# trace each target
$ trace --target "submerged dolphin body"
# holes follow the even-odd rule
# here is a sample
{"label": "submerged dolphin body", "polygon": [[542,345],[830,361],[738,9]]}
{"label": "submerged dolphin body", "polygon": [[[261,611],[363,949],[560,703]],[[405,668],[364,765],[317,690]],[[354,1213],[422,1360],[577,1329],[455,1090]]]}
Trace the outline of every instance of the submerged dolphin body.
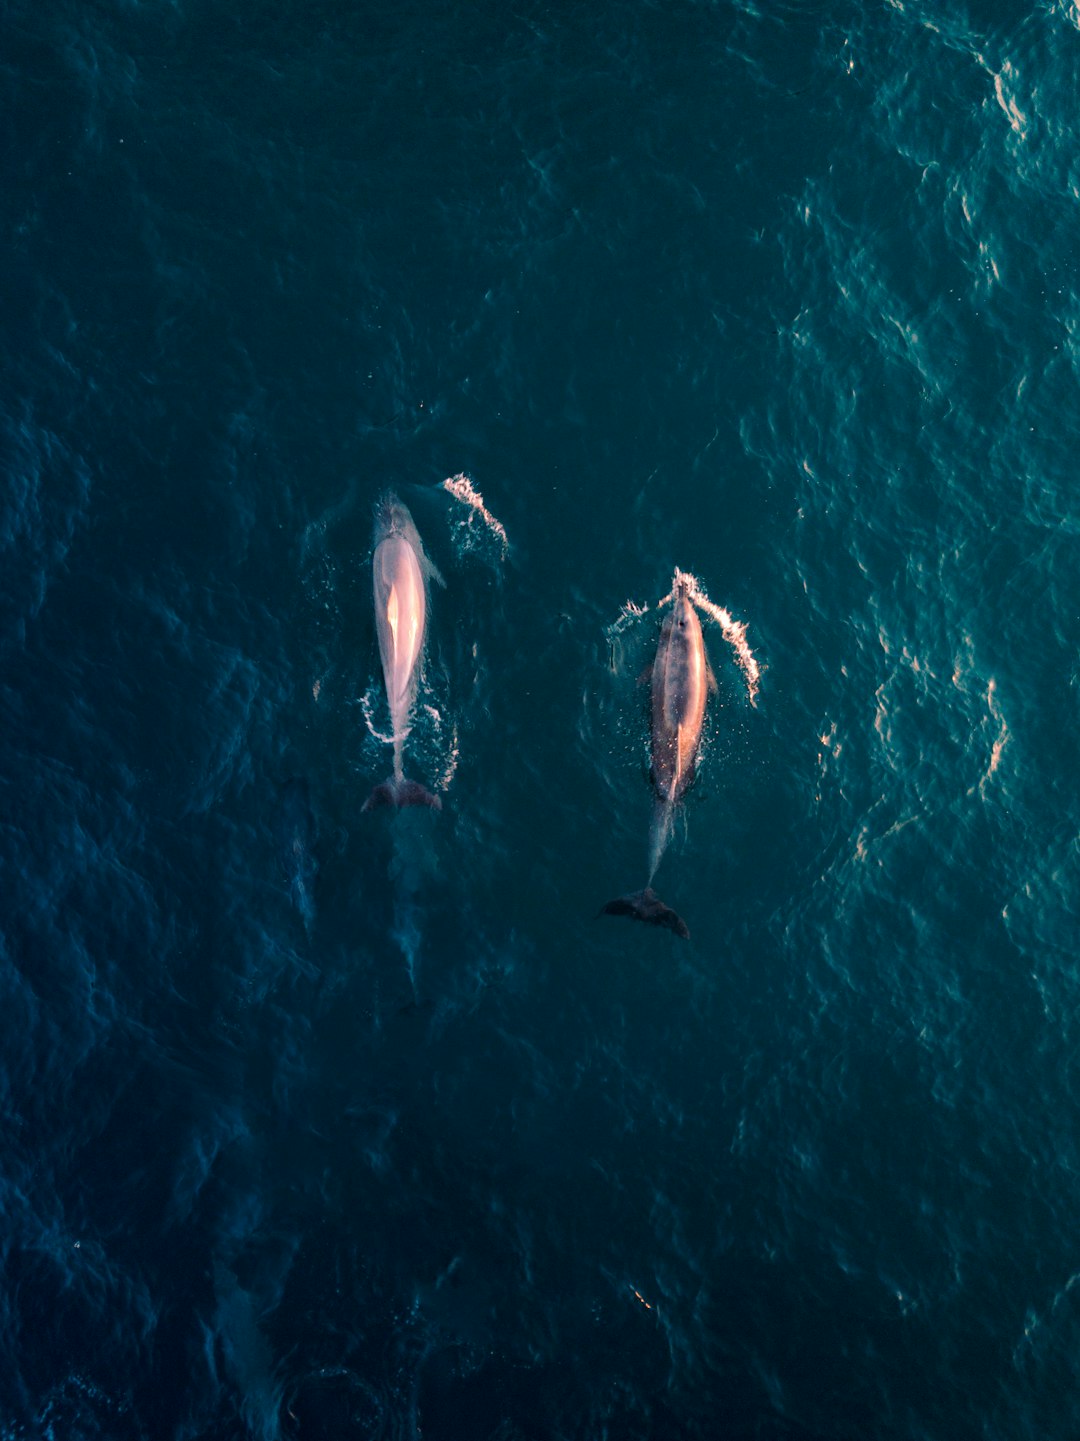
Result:
{"label": "submerged dolphin body", "polygon": [[318,870],[314,849],[317,837],[308,784],[303,778],[294,776],[285,785],[281,794],[278,819],[278,837],[282,865],[291,900],[301,916],[306,929],[310,931],[315,917],[314,887]]}
{"label": "submerged dolphin body", "polygon": [[688,938],[690,932],[682,918],[659,899],[650,887],[671,833],[674,811],[694,777],[708,690],[716,685],[707,659],[701,625],[686,581],[677,573],[671,609],[663,624],[651,673],[651,780],[654,790],[654,806],[650,832],[650,863],[648,884],[644,890],[615,899],[603,907],[602,914],[623,915],[672,930],[681,937]]}
{"label": "submerged dolphin body", "polygon": [[432,578],[444,586],[443,578],[426,554],[410,513],[393,492],[386,493],[376,507],[373,565],[373,601],[382,667],[392,726],[393,774],[387,781],[375,787],[363,807],[365,811],[381,805],[424,805],[441,810],[441,800],[417,782],[405,779],[402,760],[404,743],[410,731],[426,631],[427,578]]}

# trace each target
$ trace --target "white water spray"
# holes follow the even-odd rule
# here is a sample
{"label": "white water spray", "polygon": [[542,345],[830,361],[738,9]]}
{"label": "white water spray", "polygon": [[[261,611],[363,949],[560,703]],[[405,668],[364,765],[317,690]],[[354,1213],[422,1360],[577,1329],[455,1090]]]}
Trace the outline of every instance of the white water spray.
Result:
{"label": "white water spray", "polygon": [[499,545],[499,558],[504,561],[509,551],[509,540],[505,528],[487,508],[481,493],[475,489],[470,480],[464,473],[443,480],[442,488],[457,500],[469,507],[470,512],[460,523],[464,529],[470,528],[475,520],[479,520]]}
{"label": "white water spray", "polygon": [[648,612],[649,606],[640,606],[631,600],[627,600],[621,608],[618,619],[606,628],[605,633],[610,640],[628,628]]}

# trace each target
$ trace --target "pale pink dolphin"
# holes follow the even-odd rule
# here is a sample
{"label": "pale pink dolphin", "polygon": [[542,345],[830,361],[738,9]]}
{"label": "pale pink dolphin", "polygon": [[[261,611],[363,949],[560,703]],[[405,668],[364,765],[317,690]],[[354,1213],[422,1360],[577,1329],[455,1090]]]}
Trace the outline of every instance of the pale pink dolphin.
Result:
{"label": "pale pink dolphin", "polygon": [[386,804],[400,806],[421,804],[441,810],[441,799],[417,782],[406,779],[403,773],[403,747],[410,730],[426,636],[428,578],[446,584],[427,555],[407,507],[390,491],[376,505],[373,563],[373,594],[375,618],[384,682],[392,723],[393,775],[372,790],[363,810]]}

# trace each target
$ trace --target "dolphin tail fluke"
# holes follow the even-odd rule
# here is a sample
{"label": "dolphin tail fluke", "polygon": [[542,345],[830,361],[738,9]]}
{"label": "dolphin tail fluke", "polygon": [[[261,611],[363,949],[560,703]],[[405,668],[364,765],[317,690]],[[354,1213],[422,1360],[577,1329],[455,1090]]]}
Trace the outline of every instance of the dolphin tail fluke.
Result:
{"label": "dolphin tail fluke", "polygon": [[685,940],[689,938],[689,930],[682,918],[673,910],[662,902],[650,886],[642,891],[620,897],[607,903],[599,914],[626,916],[645,923],[669,929]]}
{"label": "dolphin tail fluke", "polygon": [[440,797],[432,793],[418,782],[402,778],[393,777],[373,788],[362,809],[365,812],[389,805],[399,808],[410,806],[425,806],[434,810],[441,810],[442,804]]}

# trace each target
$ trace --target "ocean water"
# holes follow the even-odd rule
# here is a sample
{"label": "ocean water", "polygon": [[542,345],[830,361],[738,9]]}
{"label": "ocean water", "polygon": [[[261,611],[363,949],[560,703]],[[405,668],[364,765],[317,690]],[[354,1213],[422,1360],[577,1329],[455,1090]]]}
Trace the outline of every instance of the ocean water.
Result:
{"label": "ocean water", "polygon": [[[1078,837],[1080,325],[1080,9],[1074,4],[814,3],[370,4],[173,0],[7,0],[3,5],[0,609],[0,1438],[179,1438],[662,1441],[1065,1441],[1080,1434]],[[690,940],[595,914],[607,899],[645,884],[650,810],[646,670],[676,567],[697,577],[714,672],[698,777],[679,813],[655,888],[688,921]],[[374,506],[396,489],[448,584],[432,590],[426,663],[405,770],[441,793],[442,812],[361,813],[390,764],[369,578]],[[443,487],[466,476],[490,518]]]}

